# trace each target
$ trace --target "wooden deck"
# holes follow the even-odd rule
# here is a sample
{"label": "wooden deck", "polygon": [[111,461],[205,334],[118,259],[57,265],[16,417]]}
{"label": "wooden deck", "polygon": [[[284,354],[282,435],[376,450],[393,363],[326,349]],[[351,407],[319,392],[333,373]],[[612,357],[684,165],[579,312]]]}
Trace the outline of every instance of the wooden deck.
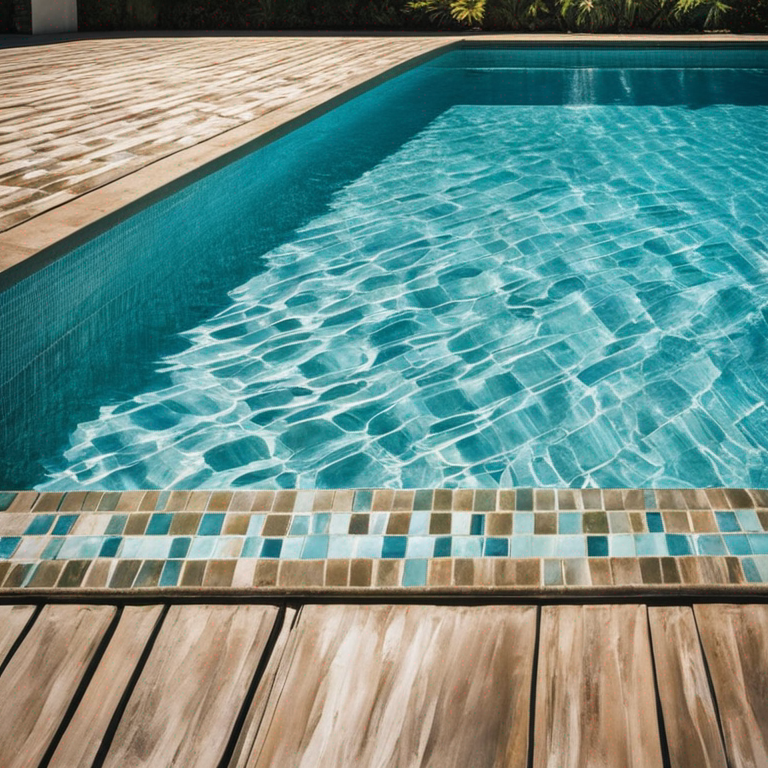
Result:
{"label": "wooden deck", "polygon": [[598,604],[249,604],[99,605],[93,604],[0,605],[0,766],[214,766],[244,768],[271,766],[529,766],[768,766],[768,605],[699,603],[694,605]]}

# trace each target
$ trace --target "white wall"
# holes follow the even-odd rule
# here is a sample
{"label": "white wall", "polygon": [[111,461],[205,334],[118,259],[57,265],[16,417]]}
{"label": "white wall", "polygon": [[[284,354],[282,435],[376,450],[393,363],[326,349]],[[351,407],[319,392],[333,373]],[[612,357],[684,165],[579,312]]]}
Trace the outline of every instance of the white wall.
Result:
{"label": "white wall", "polygon": [[32,34],[40,34],[77,31],[77,9],[76,0],[31,0],[32,14]]}

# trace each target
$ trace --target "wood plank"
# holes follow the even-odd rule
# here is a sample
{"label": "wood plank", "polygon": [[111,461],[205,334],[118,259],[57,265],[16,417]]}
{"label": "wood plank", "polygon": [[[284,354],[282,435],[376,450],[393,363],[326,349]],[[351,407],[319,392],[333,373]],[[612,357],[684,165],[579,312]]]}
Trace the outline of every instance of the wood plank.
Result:
{"label": "wood plank", "polygon": [[0,664],[1,666],[12,647],[34,613],[35,607],[28,605],[5,605],[0,607]]}
{"label": "wood plank", "polygon": [[116,611],[115,606],[48,605],[42,611],[0,678],[0,765],[6,768],[37,765],[48,747]]}
{"label": "wood plank", "polygon": [[294,608],[286,607],[283,624],[271,652],[270,657],[244,722],[228,768],[245,768],[257,738],[270,696],[275,685],[279,691],[284,683],[288,665],[283,662],[284,657],[291,658],[292,648],[299,633],[292,631],[299,612]]}
{"label": "wood plank", "polygon": [[243,605],[183,605],[171,607],[118,727],[104,765],[125,768],[132,766],[185,766],[215,766],[221,760],[231,732],[268,641],[278,610],[275,606]]}
{"label": "wood plank", "polygon": [[694,607],[695,614],[717,701],[729,762],[735,768],[743,766],[768,766],[768,605],[751,605],[701,604]]}
{"label": "wood plank", "polygon": [[662,762],[646,611],[644,605],[626,605],[547,606],[542,609],[535,712],[534,763],[535,768],[559,768],[578,766],[660,767]]}
{"label": "wood plank", "polygon": [[248,766],[287,766],[309,768],[320,766],[391,766],[522,767],[527,763],[530,694],[535,637],[536,612],[534,607],[504,606],[309,605],[303,607],[284,685],[273,692]]}
{"label": "wood plank", "polygon": [[148,641],[163,611],[162,605],[148,606],[127,606],[123,611],[117,627],[80,703],[49,764],[50,768],[74,768],[78,766],[92,766],[97,753],[108,727]]}
{"label": "wood plank", "polygon": [[726,759],[697,632],[693,611],[687,606],[651,607],[648,611],[656,670],[656,680],[664,718],[664,724],[671,763],[675,766],[697,768],[727,768]]}

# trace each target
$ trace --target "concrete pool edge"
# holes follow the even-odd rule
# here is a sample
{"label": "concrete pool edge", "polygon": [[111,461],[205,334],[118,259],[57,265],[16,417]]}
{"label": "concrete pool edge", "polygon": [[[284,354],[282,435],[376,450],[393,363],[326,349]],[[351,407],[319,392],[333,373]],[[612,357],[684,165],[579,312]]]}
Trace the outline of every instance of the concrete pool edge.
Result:
{"label": "concrete pool edge", "polygon": [[[462,46],[481,47],[498,44],[531,47],[550,45],[644,47],[762,47],[768,45],[768,35],[711,34],[707,35],[488,34],[405,37],[423,44],[423,50],[393,66],[389,63],[356,76],[340,89],[328,89],[275,109],[255,119],[176,152],[150,161],[142,167],[0,232],[0,292],[24,279],[79,245],[157,201],[293,130],[381,83],[453,48]],[[79,39],[74,35],[65,42]]]}

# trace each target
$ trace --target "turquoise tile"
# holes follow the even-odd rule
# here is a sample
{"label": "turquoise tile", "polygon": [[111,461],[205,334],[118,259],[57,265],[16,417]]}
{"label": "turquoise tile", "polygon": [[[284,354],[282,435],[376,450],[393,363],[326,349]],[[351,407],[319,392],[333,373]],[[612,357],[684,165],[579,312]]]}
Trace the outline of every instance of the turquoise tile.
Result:
{"label": "turquoise tile", "polygon": [[330,520],[328,531],[331,535],[339,535],[348,533],[351,517],[351,513],[334,513]]}
{"label": "turquoise tile", "polygon": [[389,513],[385,512],[379,512],[377,513],[371,513],[369,523],[369,533],[379,535],[385,534],[388,521]]}
{"label": "turquoise tile", "polygon": [[685,556],[693,554],[693,548],[689,536],[682,534],[667,534],[666,536],[667,548],[670,556]]}
{"label": "turquoise tile", "polygon": [[[140,559],[141,537],[124,537],[120,551],[120,559]],[[60,555],[58,559],[62,559]]]}
{"label": "turquoise tile", "polygon": [[353,557],[354,552],[355,540],[352,536],[346,535],[332,535],[329,537],[328,554],[328,559],[348,559]]}
{"label": "turquoise tile", "polygon": [[294,515],[289,532],[290,535],[303,536],[309,534],[310,516],[308,515]]}
{"label": "turquoise tile", "polygon": [[586,556],[586,538],[584,535],[570,536],[557,536],[557,548],[556,553],[559,558],[582,558]]}
{"label": "turquoise tile", "polygon": [[429,525],[430,513],[420,511],[418,512],[412,512],[411,517],[409,531],[409,535],[427,535],[429,532]]}
{"label": "turquoise tile", "polygon": [[16,536],[14,537],[0,537],[0,559],[10,559],[17,547],[21,541],[21,537]]}
{"label": "turquoise tile", "polygon": [[515,558],[527,558],[532,556],[532,551],[533,535],[520,535],[514,534],[510,540],[510,557]]}
{"label": "turquoise tile", "polygon": [[242,558],[257,558],[260,556],[263,542],[262,538],[258,536],[249,536],[245,539],[241,555]]}
{"label": "turquoise tile", "polygon": [[416,559],[412,560],[406,560],[402,580],[402,586],[407,587],[417,587],[426,585],[427,569],[427,560],[421,560]]}
{"label": "turquoise tile", "polygon": [[729,532],[739,532],[740,528],[738,520],[733,512],[729,511],[716,511],[715,515],[720,531],[724,533]]}
{"label": "turquoise tile", "polygon": [[0,511],[6,511],[14,501],[16,497],[16,493],[10,492],[0,492]]}
{"label": "turquoise tile", "polygon": [[609,543],[610,553],[612,557],[636,557],[635,546],[635,541],[633,535],[623,534],[614,534],[609,537]]}
{"label": "turquoise tile", "polygon": [[530,512],[519,512],[514,514],[513,531],[515,535],[520,534],[533,534],[534,530],[534,514]]}
{"label": "turquoise tile", "polygon": [[209,559],[212,555],[216,541],[214,537],[195,537],[192,541],[187,557],[187,559]]}
{"label": "turquoise tile", "polygon": [[636,551],[638,556],[668,556],[667,544],[664,533],[649,533],[647,534],[634,534]]}
{"label": "turquoise tile", "polygon": [[728,534],[723,536],[723,538],[731,555],[750,555],[752,552],[746,535],[740,534]]}
{"label": "turquoise tile", "polygon": [[122,535],[128,516],[121,514],[117,515],[112,515],[106,529],[105,533],[108,535]]}
{"label": "turquoise tile", "polygon": [[454,536],[452,542],[453,556],[463,558],[473,558],[480,557],[482,553],[483,538],[476,536]]}
{"label": "turquoise tile", "polygon": [[189,549],[191,541],[191,537],[177,537],[172,540],[168,557],[174,559],[185,558]]}
{"label": "turquoise tile", "polygon": [[582,518],[581,513],[559,513],[558,518],[558,522],[559,526],[558,530],[560,534],[582,534]]}
{"label": "turquoise tile", "polygon": [[433,490],[417,490],[414,495],[413,509],[418,511],[421,510],[431,510],[433,498]]}
{"label": "turquoise tile", "polygon": [[219,536],[225,518],[225,514],[215,513],[206,513],[201,519],[198,531],[198,536]]}
{"label": "turquoise tile", "polygon": [[471,513],[459,512],[452,513],[451,528],[451,533],[454,535],[469,535],[471,526],[471,521],[472,517]]}
{"label": "turquoise tile", "polygon": [[656,509],[657,507],[655,495],[654,491],[647,488],[644,492],[644,504],[646,509]]}
{"label": "turquoise tile", "polygon": [[607,557],[609,553],[607,536],[603,535],[587,535],[587,553],[588,557]]}
{"label": "turquoise tile", "polygon": [[64,538],[55,538],[50,540],[41,554],[40,559],[45,560],[57,559],[58,554],[65,540]]}
{"label": "turquoise tile", "polygon": [[763,579],[756,566],[752,558],[744,557],[741,560],[742,569],[748,582],[753,583],[761,583]]}
{"label": "turquoise tile", "polygon": [[164,491],[159,493],[155,506],[155,510],[158,511],[165,509],[166,506],[170,497],[170,491]]}
{"label": "turquoise tile", "polygon": [[768,534],[763,533],[761,534],[751,534],[748,536],[748,540],[753,553],[757,555],[768,555]]}
{"label": "turquoise tile", "polygon": [[377,559],[382,557],[382,552],[384,536],[362,535],[353,537],[356,539],[356,547],[355,549],[356,557],[361,558]]}
{"label": "turquoise tile", "polygon": [[266,538],[263,542],[261,554],[261,557],[265,558],[276,559],[280,558],[283,543],[282,539],[270,538]]}
{"label": "turquoise tile", "polygon": [[742,509],[738,510],[733,510],[743,531],[748,532],[762,532],[763,530],[762,526],[754,509]]}
{"label": "turquoise tile", "polygon": [[410,559],[431,558],[433,555],[435,537],[423,536],[408,537],[406,557]]}
{"label": "turquoise tile", "polygon": [[534,535],[532,540],[531,549],[531,554],[533,557],[548,558],[554,557],[556,553],[556,544],[558,537],[555,535]]}
{"label": "turquoise tile", "polygon": [[408,537],[404,536],[396,536],[383,536],[382,555],[381,553],[382,558],[401,558],[405,557]]}
{"label": "turquoise tile", "polygon": [[329,532],[329,527],[332,516],[330,513],[315,513],[312,515],[311,530],[311,534],[325,534]]}
{"label": "turquoise tile", "polygon": [[264,514],[254,514],[256,515],[251,515],[247,530],[246,535],[250,537],[256,537],[261,534],[265,516]]}
{"label": "turquoise tile", "polygon": [[696,549],[699,555],[706,556],[723,556],[729,554],[721,535],[717,534],[701,534],[694,537]]}
{"label": "turquoise tile", "polygon": [[373,493],[369,490],[357,490],[355,494],[353,505],[353,510],[356,512],[361,512],[370,511],[372,502]]}
{"label": "turquoise tile", "polygon": [[659,512],[648,512],[646,515],[646,520],[649,533],[662,533],[664,530],[662,517]]}
{"label": "turquoise tile", "polygon": [[282,551],[280,555],[281,559],[300,559],[307,537],[291,537],[283,539]]}
{"label": "turquoise tile", "polygon": [[306,538],[301,557],[303,559],[323,559],[327,557],[329,539],[329,535],[313,535]]}
{"label": "turquoise tile", "polygon": [[[146,530],[146,535],[167,535],[169,531],[173,519],[173,515],[168,513],[154,513],[151,517]],[[151,558],[155,560],[159,558]]]}
{"label": "turquoise tile", "polygon": [[509,541],[507,538],[499,537],[489,537],[485,539],[484,554],[485,557],[507,557],[509,553]]}
{"label": "turquoise tile", "polygon": [[158,584],[161,587],[166,587],[177,586],[180,573],[183,564],[181,560],[168,560],[165,564]]}
{"label": "turquoise tile", "polygon": [[482,514],[473,513],[471,518],[470,531],[470,535],[476,535],[483,536],[485,532],[485,516]]}
{"label": "turquoise tile", "polygon": [[107,537],[103,542],[98,556],[102,558],[111,558],[116,557],[122,541],[122,537],[116,536],[118,537]]}
{"label": "turquoise tile", "polygon": [[24,532],[24,536],[37,535],[44,535],[49,531],[56,517],[55,515],[39,514],[34,516],[32,521]]}
{"label": "turquoise tile", "polygon": [[[768,583],[768,556],[756,556],[751,559],[756,568],[760,576],[759,582]],[[746,560],[750,558],[742,558],[742,563]]]}
{"label": "turquoise tile", "polygon": [[57,536],[68,534],[74,524],[79,516],[77,515],[60,515],[53,529],[52,534]]}
{"label": "turquoise tile", "polygon": [[103,542],[103,537],[99,536],[69,536],[66,539],[59,552],[58,559],[89,559],[97,557],[99,551]]}

